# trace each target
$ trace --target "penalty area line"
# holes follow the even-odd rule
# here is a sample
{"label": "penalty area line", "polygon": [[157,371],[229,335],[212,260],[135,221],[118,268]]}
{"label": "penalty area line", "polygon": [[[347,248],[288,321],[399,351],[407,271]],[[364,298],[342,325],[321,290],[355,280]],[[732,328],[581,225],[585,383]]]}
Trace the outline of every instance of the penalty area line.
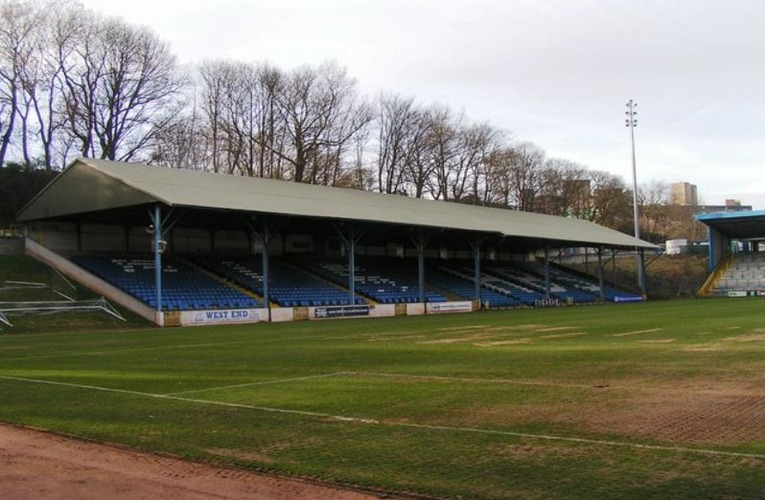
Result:
{"label": "penalty area line", "polygon": [[[352,417],[341,417],[323,413],[298,410],[283,409],[236,403],[232,403],[210,400],[183,397],[166,394],[157,394],[144,392],[88,385],[54,381],[0,375],[0,380],[16,381],[84,389],[102,392],[131,395],[164,400],[195,403],[226,407],[257,410],[267,412],[290,414],[334,419],[344,421],[352,419]],[[357,419],[360,423],[364,419]]]}
{"label": "penalty area line", "polygon": [[[471,383],[476,384],[499,384],[550,387],[558,387],[575,388],[592,389],[595,384],[582,384],[555,382],[547,382],[526,380],[512,379],[475,378],[465,377],[456,377],[433,375],[427,375],[381,372],[346,371],[337,373],[340,375],[378,377],[410,379],[414,380]],[[619,386],[609,386],[609,388],[622,388]]]}
{"label": "penalty area line", "polygon": [[751,458],[765,460],[765,454],[746,453],[674,446],[655,445],[584,438],[539,434],[464,427],[421,424],[336,415],[326,413],[242,404],[158,394],[88,385],[0,375],[0,380],[23,382],[67,387],[105,392],[138,396],[157,399],[202,404],[233,408],[239,408],[267,412],[321,418],[344,422],[393,427],[440,431],[516,437],[539,440],[575,443],[602,446],[697,454],[728,457]]}
{"label": "penalty area line", "polygon": [[239,388],[275,384],[297,381],[334,377],[345,374],[345,372],[335,372],[331,373],[321,374],[315,375],[289,378],[245,383],[226,386],[222,386],[207,388],[175,392],[164,394],[168,396],[176,396],[184,394],[218,391]]}

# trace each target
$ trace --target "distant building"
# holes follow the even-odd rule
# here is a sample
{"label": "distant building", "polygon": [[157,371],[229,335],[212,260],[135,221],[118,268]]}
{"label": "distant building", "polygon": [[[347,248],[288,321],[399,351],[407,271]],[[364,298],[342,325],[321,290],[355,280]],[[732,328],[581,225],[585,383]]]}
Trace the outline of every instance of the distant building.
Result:
{"label": "distant building", "polygon": [[726,199],[724,205],[699,205],[697,186],[687,182],[679,182],[671,184],[670,200],[672,205],[681,206],[693,207],[695,213],[735,212],[739,212],[752,211],[752,206],[748,205],[742,205],[740,200],[730,199]]}
{"label": "distant building", "polygon": [[730,199],[725,199],[725,205],[707,205],[699,206],[699,213],[733,212],[745,212],[752,211],[753,207],[749,205],[742,205],[740,200]]}
{"label": "distant building", "polygon": [[697,186],[687,182],[671,183],[671,202],[673,205],[692,206],[698,206],[698,201]]}

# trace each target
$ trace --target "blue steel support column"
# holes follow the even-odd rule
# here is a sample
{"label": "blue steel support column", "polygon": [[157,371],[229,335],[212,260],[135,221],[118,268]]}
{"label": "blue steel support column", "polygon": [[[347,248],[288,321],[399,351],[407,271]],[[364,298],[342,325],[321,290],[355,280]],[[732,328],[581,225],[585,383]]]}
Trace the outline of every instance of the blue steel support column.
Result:
{"label": "blue steel support column", "polygon": [[355,246],[357,241],[356,228],[354,222],[349,222],[347,232],[344,232],[340,224],[333,224],[334,229],[345,245],[348,255],[348,278],[349,300],[350,305],[354,305],[356,297],[355,296]]}
{"label": "blue steel support column", "polygon": [[480,250],[480,241],[476,240],[475,242],[471,242],[471,246],[473,246],[474,256],[474,273],[475,293],[475,297],[478,302],[478,307],[480,310],[482,306],[481,287]]}
{"label": "blue steel support column", "polygon": [[418,299],[420,303],[425,303],[425,248],[427,243],[427,239],[421,228],[418,228],[416,236],[411,238],[418,252],[417,254],[418,262],[418,279],[419,295]]}
{"label": "blue steel support column", "polygon": [[160,249],[160,242],[162,239],[162,228],[161,207],[157,204],[154,208],[153,220],[154,230],[153,246],[154,250],[155,278],[155,291],[156,305],[158,313],[162,313],[162,261]]}
{"label": "blue steel support column", "polygon": [[418,273],[419,301],[421,303],[425,303],[425,243],[422,235],[422,231],[420,229],[419,239],[420,237],[420,243],[418,246]]}
{"label": "blue steel support column", "polygon": [[550,275],[549,248],[546,247],[544,251],[545,265],[545,295],[547,300],[551,299]]}
{"label": "blue steel support column", "polygon": [[603,248],[599,246],[598,251],[598,267],[599,289],[599,294],[601,301],[605,300],[604,287],[604,281],[602,260],[602,256]]}
{"label": "blue steel support column", "polygon": [[263,284],[263,291],[264,307],[268,309],[269,319],[270,321],[270,300],[269,283],[270,279],[269,262],[270,229],[267,216],[263,215],[263,229],[261,241],[262,243],[262,262]]}
{"label": "blue steel support column", "polygon": [[356,242],[355,227],[354,223],[350,223],[346,243],[348,251],[349,291],[349,297],[351,306],[355,304],[355,246]]}

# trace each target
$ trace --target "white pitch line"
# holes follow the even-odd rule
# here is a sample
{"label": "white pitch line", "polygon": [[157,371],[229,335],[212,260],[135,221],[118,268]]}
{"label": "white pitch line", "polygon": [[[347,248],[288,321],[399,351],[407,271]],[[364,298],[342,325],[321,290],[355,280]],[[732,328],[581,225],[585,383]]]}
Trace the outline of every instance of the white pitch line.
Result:
{"label": "white pitch line", "polygon": [[114,354],[133,352],[158,351],[170,349],[180,349],[202,347],[217,347],[238,344],[249,344],[253,342],[252,338],[244,340],[234,340],[222,343],[211,343],[211,342],[192,344],[180,344],[145,347],[130,347],[93,351],[73,351],[27,356],[19,356],[12,358],[2,358],[0,361],[22,361],[30,359],[40,359],[62,357],[85,356],[93,355]]}
{"label": "white pitch line", "polygon": [[336,372],[332,373],[322,374],[316,375],[272,380],[246,383],[201,389],[182,391],[164,394],[170,396],[174,396],[178,395],[205,392],[224,390],[245,387],[284,383],[288,382],[324,378],[336,376],[345,374],[343,372]]}
{"label": "white pitch line", "polygon": [[352,419],[352,417],[344,417],[316,412],[265,407],[244,404],[223,402],[211,400],[207,400],[192,398],[187,398],[169,395],[158,394],[104,387],[36,379],[0,375],[0,379],[68,387],[93,390],[96,391],[114,393],[132,395],[158,399],[205,404],[228,407],[250,409],[277,413],[292,414],[344,420]]}
{"label": "white pitch line", "polygon": [[[396,378],[408,378],[421,380],[448,381],[474,383],[493,383],[517,385],[560,387],[567,387],[592,389],[596,385],[592,384],[577,384],[569,383],[547,382],[529,381],[514,379],[495,379],[473,378],[454,377],[431,375],[420,375],[395,373],[346,371],[337,374],[359,376],[385,377]],[[617,388],[619,387],[609,385],[608,388]]]}
{"label": "white pitch line", "polygon": [[654,333],[663,330],[663,328],[655,328],[653,329],[641,330],[615,334],[612,334],[613,337],[619,337],[635,335],[645,333]]}
{"label": "white pitch line", "polygon": [[[71,351],[25,356],[18,356],[0,359],[0,361],[21,361],[33,359],[40,359],[64,357],[112,354],[117,354],[125,352],[139,352],[148,351],[202,347],[217,347],[238,344],[251,344],[255,341],[252,339],[244,339],[242,340],[234,340],[226,342],[187,344],[179,344],[145,347],[131,347],[101,350],[95,351],[91,350],[83,351]],[[290,337],[289,338],[277,337],[260,337],[256,340],[261,343],[282,342],[286,342],[304,340],[326,340],[326,337],[319,337],[315,335],[310,336]],[[338,339],[353,339],[359,337],[350,335],[346,337],[338,337]]]}
{"label": "white pitch line", "polygon": [[267,412],[322,418],[346,422],[395,427],[493,435],[576,443],[604,446],[700,454],[718,456],[749,458],[765,460],[765,454],[744,453],[694,448],[655,445],[550,435],[495,430],[465,427],[458,427],[396,422],[357,417],[341,416],[324,413],[232,403],[181,397],[86,385],[0,375],[0,379],[16,381],[61,386],[146,397],[152,398],[235,408],[248,409]]}
{"label": "white pitch line", "polygon": [[757,454],[692,448],[634,443],[571,437],[525,433],[474,428],[469,428],[421,424],[403,423],[392,423],[382,422],[383,425],[398,425],[406,427],[433,430],[458,431],[463,432],[521,437],[544,440],[569,442],[616,447],[623,447],[641,449],[664,451],[671,451],[687,453],[695,453],[708,455],[738,457],[747,458],[765,459],[765,454]]}
{"label": "white pitch line", "polygon": [[[14,358],[3,358],[2,361],[22,361],[30,359],[40,359],[62,357],[84,356],[110,354],[129,352],[138,352],[159,350],[201,347],[221,346],[223,344],[217,343],[201,343],[199,344],[187,344],[160,346],[144,347],[132,347],[92,351],[71,351],[47,354],[34,355],[30,356],[18,356]],[[225,344],[241,343],[249,341],[233,341]]]}

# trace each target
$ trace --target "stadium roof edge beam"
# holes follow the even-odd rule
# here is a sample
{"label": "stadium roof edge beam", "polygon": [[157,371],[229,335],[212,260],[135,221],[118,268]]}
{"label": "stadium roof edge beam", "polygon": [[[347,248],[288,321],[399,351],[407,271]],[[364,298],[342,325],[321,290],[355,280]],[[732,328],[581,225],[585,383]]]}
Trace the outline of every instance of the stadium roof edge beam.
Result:
{"label": "stadium roof edge beam", "polygon": [[729,238],[745,240],[750,239],[765,239],[765,210],[758,211],[736,212],[720,212],[700,214],[694,215],[695,219],[723,234]]}
{"label": "stadium roof edge beam", "polygon": [[24,222],[77,216],[92,212],[154,205],[158,203],[172,207],[309,217],[336,220],[382,223],[414,227],[447,229],[548,242],[552,245],[655,249],[655,245],[589,221],[541,214],[414,198],[349,189],[312,185],[286,181],[229,175],[78,157],[18,213],[18,220]]}

